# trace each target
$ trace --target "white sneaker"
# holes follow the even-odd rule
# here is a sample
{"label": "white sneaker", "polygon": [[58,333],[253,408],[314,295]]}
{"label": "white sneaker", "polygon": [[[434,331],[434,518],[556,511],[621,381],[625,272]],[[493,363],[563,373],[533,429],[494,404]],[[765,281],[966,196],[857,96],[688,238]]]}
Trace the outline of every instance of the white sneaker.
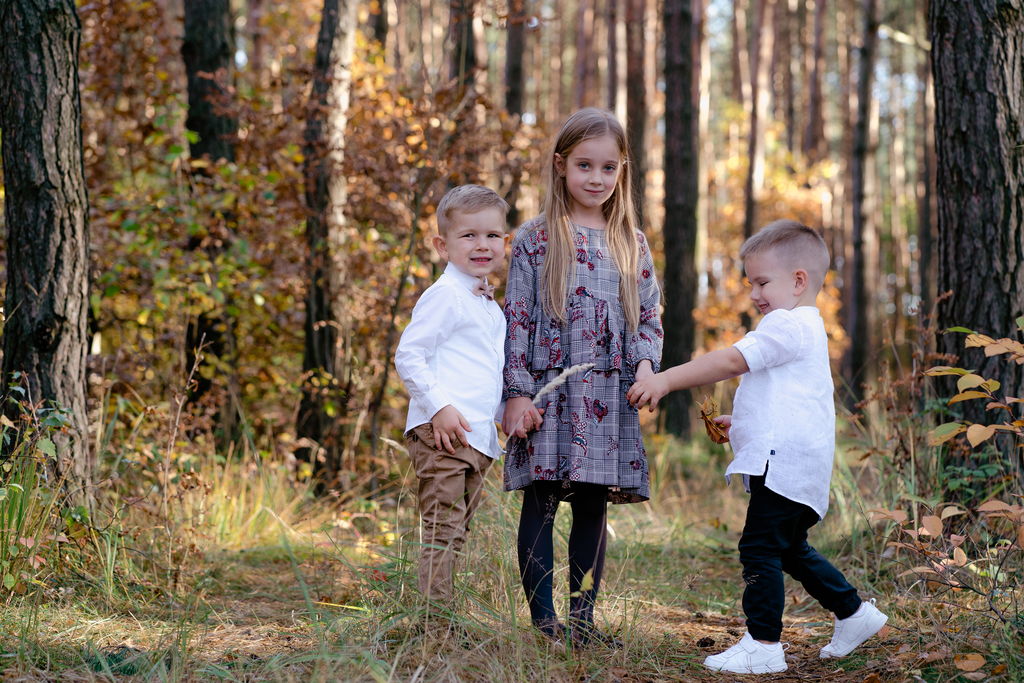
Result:
{"label": "white sneaker", "polygon": [[888,617],[875,607],[875,598],[868,601],[864,601],[853,615],[845,619],[834,619],[834,634],[830,643],[821,649],[820,658],[844,657],[876,633],[886,624]]}
{"label": "white sneaker", "polygon": [[784,653],[789,644],[775,643],[770,645],[758,642],[747,632],[739,642],[720,654],[708,656],[704,661],[704,665],[713,670],[744,674],[755,674],[774,673],[786,671],[788,667]]}

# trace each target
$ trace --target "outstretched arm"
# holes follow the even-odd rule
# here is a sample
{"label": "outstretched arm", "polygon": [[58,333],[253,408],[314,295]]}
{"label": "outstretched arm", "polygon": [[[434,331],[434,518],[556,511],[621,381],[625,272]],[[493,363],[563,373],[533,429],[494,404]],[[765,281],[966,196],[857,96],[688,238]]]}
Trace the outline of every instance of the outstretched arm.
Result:
{"label": "outstretched arm", "polygon": [[637,409],[648,404],[652,411],[664,396],[673,391],[711,384],[746,373],[749,369],[746,360],[734,346],[714,351],[634,383],[627,393],[627,398]]}

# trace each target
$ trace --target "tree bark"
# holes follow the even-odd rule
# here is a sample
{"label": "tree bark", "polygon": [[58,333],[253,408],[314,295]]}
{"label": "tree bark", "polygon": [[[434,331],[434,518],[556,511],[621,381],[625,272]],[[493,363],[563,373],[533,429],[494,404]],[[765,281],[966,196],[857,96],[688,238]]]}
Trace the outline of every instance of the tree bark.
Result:
{"label": "tree bark", "polygon": [[817,163],[825,157],[824,123],[822,89],[822,76],[824,69],[824,20],[826,12],[827,0],[814,0],[814,27],[813,31],[812,66],[809,79],[807,100],[808,104],[807,118],[803,140],[803,153],[809,164]]}
{"label": "tree bark", "polygon": [[388,0],[376,0],[372,4],[370,16],[370,32],[374,40],[379,43],[382,51],[387,53],[387,40],[389,28],[388,5]]}
{"label": "tree bark", "polygon": [[607,79],[606,107],[610,111],[615,112],[617,107],[619,79],[617,28],[618,20],[618,0],[606,0],[607,4],[606,11],[606,21],[608,36]]}
{"label": "tree bark", "polygon": [[[919,175],[917,195],[918,219],[917,229],[919,254],[918,268],[921,309],[926,315],[931,315],[936,296],[935,287],[937,280],[935,266],[935,198],[933,190],[935,174],[935,136],[934,125],[935,109],[931,52],[930,48],[919,51],[918,78],[921,85],[918,97],[918,110],[917,127],[920,140],[918,147],[918,169]],[[928,34],[928,22],[929,0],[924,0],[918,10],[918,28],[923,36]]]}
{"label": "tree bark", "polygon": [[646,142],[645,144],[647,107],[646,80],[644,65],[644,57],[646,0],[627,0],[626,35],[627,80],[626,85],[627,131],[631,156],[634,199],[640,225],[644,225],[645,216],[646,174]]}
{"label": "tree bark", "polygon": [[[185,127],[197,135],[189,140],[191,156],[196,159],[206,158],[210,161],[234,161],[237,120],[230,112],[230,85],[232,61],[232,24],[228,0],[185,0],[184,31],[182,54],[186,69],[189,107]],[[202,355],[213,355],[229,368],[226,374],[198,371],[193,374],[194,385],[189,393],[190,402],[200,402],[214,386],[214,379],[226,385],[226,398],[215,408],[220,445],[235,439],[238,423],[237,401],[239,383],[235,372],[236,354],[233,322],[220,307],[203,312],[190,322],[186,331],[186,372],[202,364]],[[209,260],[214,263],[231,243],[235,218],[232,212],[226,211],[209,219],[205,234],[190,236],[187,247],[191,250],[204,250]],[[208,168],[202,167],[195,170],[198,175],[208,175]],[[213,289],[218,286],[214,277]]]}
{"label": "tree bark", "polygon": [[[72,0],[11,0],[0,4],[0,20],[6,32],[0,46],[0,128],[3,136],[4,218],[7,229],[7,280],[3,337],[3,410],[16,423],[20,413],[13,400],[27,399],[48,409],[57,406],[67,411],[69,430],[52,434],[58,457],[48,464],[56,482],[62,475],[79,500],[89,500],[93,462],[89,448],[86,397],[87,322],[89,274],[89,239],[88,202],[83,167],[80,96],[78,66],[82,28]],[[20,385],[26,394],[10,390],[11,385]]]}
{"label": "tree bark", "polygon": [[592,48],[594,29],[594,21],[593,0],[579,0],[575,58],[575,81],[574,100],[576,108],[582,108],[596,103],[593,85],[595,72],[594,65],[595,57]]}
{"label": "tree bark", "polygon": [[309,250],[307,265],[309,280],[306,300],[304,369],[304,381],[297,423],[297,436],[311,442],[297,455],[314,463],[314,470],[323,485],[336,485],[343,467],[343,420],[348,408],[341,348],[346,341],[345,308],[340,300],[346,280],[346,264],[342,254],[345,239],[347,183],[343,168],[346,123],[351,90],[351,66],[355,43],[356,5],[355,0],[325,0],[315,57],[312,94],[305,135],[305,197],[309,212],[306,228],[306,237]]}
{"label": "tree bark", "polygon": [[[970,2],[931,2],[929,18],[934,70],[939,252],[939,290],[953,292],[939,307],[939,329],[959,324],[994,337],[1019,336],[1015,319],[1024,314],[1024,107],[1024,0],[974,0]],[[961,357],[960,364],[1001,382],[1000,396],[1024,396],[1024,372],[1004,356],[985,357],[979,349],[964,350],[962,335],[942,335],[938,348]],[[967,401],[960,404],[967,419],[986,424],[1002,418],[985,410],[985,402]]]}
{"label": "tree bark", "polygon": [[453,47],[451,52],[449,77],[457,81],[460,95],[475,82],[478,61],[476,51],[476,43],[473,30],[473,22],[476,0],[450,0],[450,33]]}
{"label": "tree bark", "polygon": [[[505,107],[507,112],[519,118],[523,112],[523,100],[525,80],[523,63],[525,50],[525,27],[526,17],[525,6],[526,0],[511,0],[508,15],[505,73]],[[510,207],[507,219],[511,225],[518,226],[519,214],[516,204],[521,180],[521,168],[517,166],[512,171],[512,177],[509,191],[505,198]]]}
{"label": "tree bark", "polygon": [[[674,366],[689,360],[694,345],[694,328],[692,314],[697,286],[694,260],[697,232],[697,192],[698,162],[696,139],[697,112],[693,98],[694,62],[692,39],[694,19],[690,0],[665,0],[663,9],[664,27],[665,75],[665,212],[663,229],[665,262],[664,277],[664,321],[665,337],[663,367]],[[690,391],[679,391],[671,394],[662,401],[665,431],[684,437],[690,433]]]}
{"label": "tree bark", "polygon": [[871,92],[877,44],[878,21],[877,16],[878,0],[863,0],[863,29],[858,70],[857,107],[853,136],[853,152],[851,162],[852,191],[851,204],[852,229],[850,241],[852,260],[849,279],[846,283],[845,325],[852,342],[845,357],[844,369],[852,402],[856,402],[862,394],[860,386],[868,360],[872,358],[873,336],[869,322],[868,307],[869,303],[867,274],[868,268],[867,212],[865,206],[865,190],[869,159],[870,141]]}
{"label": "tree bark", "polygon": [[764,185],[765,159],[765,131],[768,115],[770,54],[772,54],[774,32],[768,29],[773,23],[773,14],[776,0],[757,0],[757,11],[751,28],[755,37],[751,51],[751,63],[749,72],[751,77],[751,110],[750,128],[748,136],[748,167],[745,184],[744,238],[754,234],[756,221],[756,204]]}

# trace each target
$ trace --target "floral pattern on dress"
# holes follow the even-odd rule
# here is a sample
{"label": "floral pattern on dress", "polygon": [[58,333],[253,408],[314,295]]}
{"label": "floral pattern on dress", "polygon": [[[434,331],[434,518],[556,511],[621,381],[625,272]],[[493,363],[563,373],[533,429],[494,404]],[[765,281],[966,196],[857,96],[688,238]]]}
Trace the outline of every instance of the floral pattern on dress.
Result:
{"label": "floral pattern on dress", "polygon": [[635,378],[635,367],[642,359],[650,360],[655,371],[659,370],[663,336],[659,313],[660,293],[647,241],[638,231],[639,259],[637,273],[640,297],[640,320],[637,331],[629,331],[619,299],[619,272],[607,246],[604,231],[574,225],[575,280],[567,295],[565,323],[553,320],[545,313],[538,286],[546,250],[547,235],[542,218],[521,226],[513,242],[506,293],[505,313],[507,321],[505,382],[505,397],[531,396],[568,366],[593,362],[594,367],[569,379],[559,390],[543,397],[540,406],[546,411],[542,427],[525,439],[510,437],[505,465],[505,489],[521,489],[535,480],[581,481],[609,486],[609,500],[618,503],[641,502],[649,498],[649,473],[637,412],[624,397]]}

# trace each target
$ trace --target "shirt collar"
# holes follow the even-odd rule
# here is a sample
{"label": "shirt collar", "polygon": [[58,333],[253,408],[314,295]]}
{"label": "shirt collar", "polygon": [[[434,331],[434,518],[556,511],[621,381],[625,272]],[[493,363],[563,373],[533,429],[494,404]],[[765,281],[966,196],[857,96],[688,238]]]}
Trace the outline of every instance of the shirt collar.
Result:
{"label": "shirt collar", "polygon": [[464,286],[472,293],[476,286],[480,282],[480,278],[467,274],[462,271],[456,266],[450,262],[446,266],[444,273],[448,276]]}

